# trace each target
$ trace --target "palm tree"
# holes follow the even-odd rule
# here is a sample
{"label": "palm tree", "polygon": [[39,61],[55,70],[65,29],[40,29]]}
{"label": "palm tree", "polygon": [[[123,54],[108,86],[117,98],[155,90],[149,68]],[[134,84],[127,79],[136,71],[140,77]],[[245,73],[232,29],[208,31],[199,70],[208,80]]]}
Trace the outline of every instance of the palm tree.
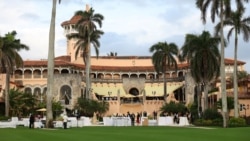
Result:
{"label": "palm tree", "polygon": [[108,56],[112,56],[110,57],[117,56],[117,52],[111,52],[106,55]]}
{"label": "palm tree", "polygon": [[97,29],[96,23],[100,28],[102,25],[102,21],[104,18],[101,14],[97,13],[94,13],[94,11],[91,7],[90,10],[87,6],[86,11],[77,11],[75,14],[75,16],[81,16],[81,18],[76,25],[77,28],[79,33],[79,37],[81,37],[81,42],[80,40],[78,44],[78,48],[76,52],[77,55],[79,53],[80,49],[83,53],[83,59],[85,64],[86,82],[86,88],[85,90],[86,98],[90,98],[91,85],[90,74],[90,69],[91,63],[90,59],[91,53],[91,42],[94,46],[98,57],[98,48],[100,45],[98,41],[98,40],[103,32]]}
{"label": "palm tree", "polygon": [[12,88],[14,89],[10,89],[9,93],[10,109],[10,115],[12,116],[16,116],[20,117],[24,115],[25,114],[33,112],[34,108],[35,108],[34,105],[36,105],[35,96],[32,95],[28,93],[25,93],[21,91],[17,88]]}
{"label": "palm tree", "polygon": [[88,99],[78,98],[77,105],[76,104],[76,109],[78,109],[80,113],[80,115],[89,116],[89,117],[93,117],[94,113],[97,112],[100,114],[104,114],[105,112],[109,110],[109,103],[104,101],[100,102],[96,100],[90,99]]}
{"label": "palm tree", "polygon": [[[195,81],[199,86],[204,85],[204,105],[203,110],[206,110],[208,106],[208,87],[211,81],[216,79],[219,75],[219,71],[220,65],[219,60],[220,62],[220,55],[219,51],[218,46],[220,42],[220,38],[216,37],[211,37],[210,33],[207,31],[202,31],[204,32],[200,35],[189,34],[186,36],[186,40],[184,45],[182,48],[183,58],[186,58],[190,63],[190,67],[191,75]],[[199,106],[199,102],[198,100],[198,104]]]}
{"label": "palm tree", "polygon": [[[78,39],[75,45],[76,49],[75,56],[76,59],[78,55],[82,53],[84,63],[86,64],[87,62],[87,58],[86,58],[88,53],[86,51],[87,46],[88,48],[88,43],[86,38],[82,36],[79,35],[81,34],[75,34],[74,36],[74,34],[69,37],[70,38],[72,38],[73,37]],[[99,30],[95,30],[91,35],[90,39],[90,43],[92,44],[95,50],[96,56],[98,59],[99,55],[99,50],[100,44],[99,39],[104,33],[103,31]]]}
{"label": "palm tree", "polygon": [[[54,57],[55,55],[54,51],[55,33],[55,26],[56,10],[56,6],[57,0],[53,0],[52,3],[52,11],[50,27],[49,36],[49,41],[48,58],[48,70],[47,87],[47,93],[46,112],[46,127],[48,128],[52,128],[53,126],[52,120],[53,120],[52,104],[52,100],[54,89]],[[62,0],[59,0],[59,4],[60,2]]]}
{"label": "palm tree", "polygon": [[166,69],[175,69],[176,72],[177,68],[177,62],[175,57],[178,55],[178,48],[176,44],[172,43],[168,44],[167,42],[160,42],[151,46],[149,50],[152,54],[153,52],[152,58],[152,62],[157,73],[163,73],[164,89],[164,98],[165,102],[168,95],[167,92],[167,85],[166,78],[165,73],[166,75]]}
{"label": "palm tree", "polygon": [[[206,14],[207,10],[211,4],[211,19],[213,23],[214,23],[216,15],[219,16],[220,22],[220,26],[223,27],[224,27],[224,22],[223,22],[226,18],[230,16],[231,10],[231,0],[196,0],[196,5],[201,11],[202,16],[201,17],[204,24],[206,23]],[[222,107],[223,123],[223,127],[227,127],[228,125],[228,115],[227,104],[226,85],[225,66],[224,59],[225,55],[224,50],[225,46],[224,37],[224,31],[222,27],[220,31],[221,44],[221,48],[220,52],[221,56],[220,69],[221,89],[222,101]],[[248,0],[235,0],[236,4],[238,8],[243,7],[243,1],[246,2],[248,2]]]}
{"label": "palm tree", "polygon": [[21,56],[18,53],[18,51],[23,50],[21,49],[29,50],[29,47],[24,44],[21,43],[20,39],[16,39],[15,35],[16,36],[17,35],[16,31],[12,31],[12,32],[6,34],[5,37],[0,37],[0,70],[2,73],[6,73],[6,87],[4,93],[5,91],[5,116],[9,116],[9,91],[10,75],[15,69],[16,67],[20,67],[23,65],[23,61]]}
{"label": "palm tree", "polygon": [[[238,100],[238,80],[237,76],[238,72],[237,65],[237,61],[238,43],[238,34],[240,34],[242,33],[244,41],[248,42],[250,37],[250,17],[243,18],[243,14],[245,10],[243,7],[243,9],[241,8],[242,9],[237,9],[237,11],[231,13],[230,17],[229,17],[223,21],[224,23],[224,27],[228,27],[227,26],[231,27],[227,35],[228,42],[230,38],[230,37],[234,31],[234,38],[235,36],[234,45],[234,70],[233,74],[234,94],[234,115],[237,119],[239,117]],[[217,34],[220,29],[220,23],[218,23],[215,28]]]}
{"label": "palm tree", "polygon": [[[218,15],[220,19],[221,23],[221,27],[223,27],[224,24],[223,19],[224,21],[224,17],[228,17],[231,11],[231,0],[196,0],[196,6],[201,10],[202,16],[203,17],[201,17],[204,24],[206,23],[206,12],[210,4],[211,4],[211,19],[213,23],[215,20],[216,15]],[[223,127],[227,127],[228,118],[227,103],[226,87],[225,72],[224,56],[225,56],[224,50],[225,46],[224,41],[224,33],[223,29],[220,30],[221,44],[221,48],[220,52],[221,56],[220,69],[221,89],[222,101],[222,107],[223,123]]]}

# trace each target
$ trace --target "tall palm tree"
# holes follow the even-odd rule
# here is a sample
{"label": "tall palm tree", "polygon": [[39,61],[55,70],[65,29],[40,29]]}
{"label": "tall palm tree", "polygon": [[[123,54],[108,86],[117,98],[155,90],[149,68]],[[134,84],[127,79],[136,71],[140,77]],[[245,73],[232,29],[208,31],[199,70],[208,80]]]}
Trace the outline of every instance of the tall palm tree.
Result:
{"label": "tall palm tree", "polygon": [[[234,31],[234,38],[235,36],[234,43],[234,70],[233,74],[234,94],[234,115],[237,119],[239,117],[238,100],[238,80],[237,76],[238,72],[237,63],[238,42],[238,34],[240,34],[242,33],[244,41],[248,42],[250,37],[250,17],[248,17],[244,18],[243,16],[245,9],[242,7],[233,12],[232,12],[230,16],[222,22],[224,22],[224,27],[231,27],[227,35],[228,42],[230,38],[230,37]],[[220,23],[218,23],[215,28],[217,34],[219,32],[221,25],[220,27]]]}
{"label": "tall palm tree", "polygon": [[[190,63],[190,69],[191,75],[195,81],[199,86],[204,85],[204,105],[203,110],[206,110],[208,106],[208,87],[211,81],[216,79],[219,75],[220,70],[219,72],[220,65],[219,60],[220,62],[220,55],[219,51],[218,46],[220,42],[220,38],[216,37],[211,37],[210,33],[207,31],[203,31],[201,35],[187,34],[185,43],[181,50],[183,54],[183,58],[186,58]],[[198,104],[199,106],[199,102],[198,100]]]}
{"label": "tall palm tree", "polygon": [[[49,35],[49,41],[48,58],[48,70],[47,87],[47,94],[46,111],[46,127],[48,128],[52,128],[53,126],[52,122],[53,118],[52,105],[52,100],[54,89],[54,57],[55,55],[54,51],[55,33],[55,26],[56,10],[56,6],[57,0],[53,0],[52,3],[52,10],[51,19]],[[61,1],[62,0],[59,0],[59,4]]]}
{"label": "tall palm tree", "polygon": [[[196,6],[201,10],[202,16],[203,17],[201,17],[204,24],[206,23],[206,13],[209,6],[211,5],[211,19],[213,23],[215,20],[216,15],[220,17],[219,18],[221,22],[221,27],[223,27],[224,23],[223,21],[225,17],[228,17],[231,11],[231,0],[196,0]],[[226,85],[225,67],[224,58],[225,54],[224,47],[225,49],[224,38],[224,32],[222,28],[221,28],[220,32],[221,42],[221,48],[220,52],[221,56],[220,69],[221,89],[222,103],[222,107],[223,123],[223,127],[227,127],[228,125],[228,115],[227,104]]]}
{"label": "tall palm tree", "polygon": [[[218,16],[220,20],[220,26],[223,27],[224,27],[224,22],[225,18],[229,17],[231,12],[231,0],[196,0],[196,5],[201,11],[202,16],[201,17],[204,24],[206,23],[206,12],[210,5],[211,9],[211,19],[213,23],[214,23],[216,16]],[[223,127],[227,127],[228,125],[228,117],[227,102],[226,85],[225,66],[224,60],[225,54],[224,48],[225,48],[224,36],[224,32],[223,28],[221,28],[220,33],[221,42],[221,46],[220,55],[221,53],[220,70],[221,87],[222,105],[223,125]],[[243,7],[243,1],[246,2],[248,2],[248,0],[235,0],[237,7]]]}
{"label": "tall palm tree", "polygon": [[[104,18],[103,15],[102,15],[98,13],[94,13],[94,11],[91,7],[90,10],[87,5],[86,10],[87,11],[77,11],[75,14],[75,16],[81,16],[81,19],[77,22],[76,26],[80,35],[78,36],[82,38],[82,41],[79,41],[79,46],[80,44],[82,45],[77,47],[79,48],[76,50],[80,50],[83,51],[83,59],[85,63],[86,86],[85,93],[86,98],[90,98],[91,84],[90,75],[91,63],[90,59],[91,55],[91,43],[95,43],[93,44],[94,46],[97,54],[98,52],[98,47],[100,46],[99,42],[95,42],[99,40],[95,40],[98,39],[99,39],[100,35],[104,33],[103,32],[97,29],[97,24],[101,29],[102,25],[102,22]],[[98,37],[96,38],[94,40],[94,37]],[[75,52],[78,53],[78,51]]]}
{"label": "tall palm tree", "polygon": [[159,42],[151,46],[149,50],[152,54],[153,52],[152,58],[152,62],[156,71],[158,74],[161,73],[163,74],[164,88],[164,98],[165,102],[168,95],[167,92],[167,87],[166,76],[165,76],[167,68],[169,69],[173,69],[177,70],[177,64],[176,57],[178,54],[178,48],[176,44],[172,43],[163,42]]}
{"label": "tall palm tree", "polygon": [[12,31],[12,32],[6,34],[5,37],[0,37],[0,70],[2,73],[6,73],[6,87],[4,93],[5,91],[5,116],[9,116],[9,91],[10,75],[15,69],[16,67],[20,67],[23,65],[23,61],[21,56],[18,53],[18,51],[25,49],[25,50],[29,50],[29,47],[26,45],[21,43],[20,39],[16,39],[15,35],[16,36],[17,35],[16,31]]}
{"label": "tall palm tree", "polygon": [[[81,34],[75,34],[74,36],[74,34],[69,37],[70,38],[76,38],[78,39],[75,45],[76,49],[75,56],[76,59],[79,54],[82,54],[84,63],[86,64],[87,62],[87,57],[86,59],[88,52],[87,54],[86,50],[88,46],[88,43],[86,37],[82,36],[79,35]],[[100,30],[95,30],[91,35],[90,40],[90,44],[92,44],[95,50],[96,56],[98,59],[99,55],[99,50],[100,44],[99,40],[102,34],[103,36],[104,32]]]}

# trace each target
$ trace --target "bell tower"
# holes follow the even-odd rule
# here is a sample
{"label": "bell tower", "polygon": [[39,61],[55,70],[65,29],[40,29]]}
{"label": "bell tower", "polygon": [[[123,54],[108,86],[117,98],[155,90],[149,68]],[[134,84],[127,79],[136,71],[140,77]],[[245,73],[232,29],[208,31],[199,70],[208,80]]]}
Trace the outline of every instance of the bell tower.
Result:
{"label": "bell tower", "polygon": [[[64,29],[64,34],[67,39],[67,56],[68,54],[71,58],[71,62],[74,62],[78,59],[75,59],[81,57],[81,52],[76,58],[75,55],[76,50],[75,45],[77,41],[77,38],[73,37],[72,36],[72,35],[77,34],[78,34],[78,32],[76,28],[77,21],[78,22],[81,18],[81,16],[73,16],[70,20],[62,22],[61,25]],[[90,8],[89,5],[86,5],[86,11],[89,11]]]}
{"label": "bell tower", "polygon": [[[82,16],[73,16],[70,20],[66,21],[64,21],[61,25],[64,29],[64,34],[67,39],[67,55],[71,57],[71,62],[77,61],[76,60],[75,54],[76,48],[75,50],[75,45],[77,41],[78,40],[74,37],[71,36],[78,33],[78,31],[76,29],[76,25],[78,21],[81,17]],[[78,59],[78,56],[77,57]]]}

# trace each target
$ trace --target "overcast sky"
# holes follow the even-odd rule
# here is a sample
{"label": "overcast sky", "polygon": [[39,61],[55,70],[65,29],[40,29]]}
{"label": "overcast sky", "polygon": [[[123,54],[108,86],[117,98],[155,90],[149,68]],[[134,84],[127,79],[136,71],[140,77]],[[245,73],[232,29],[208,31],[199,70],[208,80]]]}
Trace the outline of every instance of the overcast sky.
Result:
{"label": "overcast sky", "polygon": [[[149,47],[158,42],[163,42],[163,41],[176,43],[180,49],[183,44],[185,35],[190,33],[195,34],[201,34],[203,30],[208,30],[211,34],[215,33],[213,29],[214,25],[210,21],[209,14],[207,18],[208,23],[204,26],[200,19],[200,12],[195,5],[195,0],[61,0],[61,4],[57,6],[56,29],[55,56],[66,55],[66,39],[63,33],[64,31],[61,25],[62,22],[68,20],[74,15],[75,11],[81,10],[85,10],[85,5],[88,4],[94,8],[96,14],[97,13],[103,14],[104,18],[102,29],[105,33],[101,38],[100,56],[105,56],[111,52],[117,52],[119,56],[152,56],[149,52]],[[9,31],[16,30],[18,34],[17,37],[21,39],[22,42],[30,47],[30,51],[21,51],[20,53],[24,60],[47,59],[48,49],[49,29],[51,17],[52,0],[1,0],[0,5],[1,12],[0,17],[0,35],[3,36]],[[238,54],[238,60],[244,61],[247,63],[245,68],[250,74],[250,43],[243,42],[240,35]],[[234,41],[232,37],[228,46],[225,51],[225,58],[233,58],[234,46],[233,48]],[[248,4],[246,13],[250,16],[250,4]]]}

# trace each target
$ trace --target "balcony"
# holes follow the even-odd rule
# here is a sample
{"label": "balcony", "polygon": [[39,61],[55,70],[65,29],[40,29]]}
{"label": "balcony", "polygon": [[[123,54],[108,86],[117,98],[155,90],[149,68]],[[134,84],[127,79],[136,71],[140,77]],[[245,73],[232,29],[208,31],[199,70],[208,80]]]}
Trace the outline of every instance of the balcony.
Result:
{"label": "balcony", "polygon": [[[123,81],[123,79],[105,79],[97,78],[93,78],[92,77],[91,82],[97,83],[95,82],[104,83],[122,83]],[[182,77],[168,78],[166,78],[166,81],[169,82],[181,82],[185,80],[183,76]],[[159,83],[164,81],[164,79],[162,78],[158,78],[160,79],[145,79],[145,82],[150,83],[157,83],[155,82]],[[85,77],[82,77],[82,81],[85,81]]]}
{"label": "balcony", "polygon": [[[238,98],[241,99],[250,99],[250,93],[244,92],[238,92]],[[234,93],[232,92],[227,92],[227,96],[232,97],[234,96]]]}

